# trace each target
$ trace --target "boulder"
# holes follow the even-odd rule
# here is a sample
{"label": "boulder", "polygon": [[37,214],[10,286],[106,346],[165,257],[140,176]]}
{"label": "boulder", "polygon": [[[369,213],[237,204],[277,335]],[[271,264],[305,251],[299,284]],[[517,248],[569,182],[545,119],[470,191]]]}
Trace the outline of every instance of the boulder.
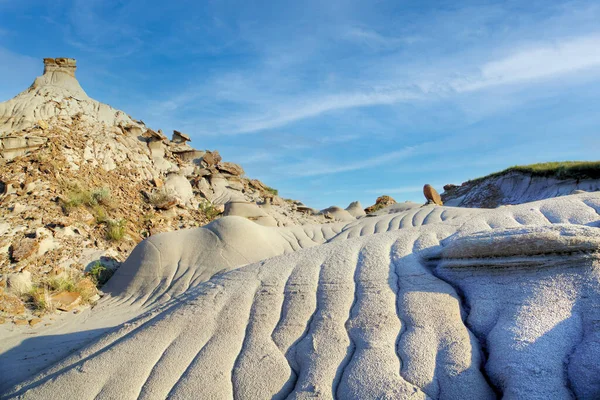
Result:
{"label": "boulder", "polygon": [[424,185],[423,191],[424,195],[427,200],[428,204],[432,202],[437,205],[442,206],[443,204],[442,200],[440,196],[436,190],[431,186],[431,185],[428,184]]}
{"label": "boulder", "polygon": [[31,274],[29,271],[22,271],[24,272],[10,274],[8,275],[7,282],[8,286],[12,292],[19,295],[26,293],[30,291],[32,287],[32,283]]}
{"label": "boulder", "polygon": [[207,166],[212,166],[218,164],[222,159],[218,151],[210,152],[212,151],[206,151],[202,158],[202,163]]}
{"label": "boulder", "polygon": [[185,144],[186,142],[191,141],[191,139],[188,135],[183,133],[176,130],[174,130],[173,133],[171,141],[174,143],[179,144]]}
{"label": "boulder", "polygon": [[228,162],[218,163],[217,168],[218,170],[225,173],[228,173],[235,176],[240,176],[244,174],[244,170],[243,169],[240,165],[230,162]]}
{"label": "boulder", "polygon": [[191,185],[187,178],[178,174],[174,173],[169,175],[165,181],[164,186],[166,190],[173,193],[176,197],[180,199],[182,203],[187,205],[194,197],[193,190]]}

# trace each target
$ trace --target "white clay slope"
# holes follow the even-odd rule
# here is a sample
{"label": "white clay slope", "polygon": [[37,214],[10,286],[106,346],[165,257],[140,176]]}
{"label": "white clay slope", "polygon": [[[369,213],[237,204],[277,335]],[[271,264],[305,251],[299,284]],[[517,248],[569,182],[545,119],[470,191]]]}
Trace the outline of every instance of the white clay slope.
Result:
{"label": "white clay slope", "polygon": [[132,315],[141,314],[39,374],[5,391],[5,398],[47,399],[52,398],[225,398],[248,399],[279,398],[325,398],[358,399],[383,398],[485,399],[501,396],[508,399],[600,398],[600,310],[600,194],[581,194],[491,210],[409,206],[352,222],[310,227],[266,228],[237,217],[227,217],[205,228],[162,235],[143,242],[109,284],[110,295],[101,302],[99,313],[88,318],[88,329],[99,324],[102,313],[130,311]]}

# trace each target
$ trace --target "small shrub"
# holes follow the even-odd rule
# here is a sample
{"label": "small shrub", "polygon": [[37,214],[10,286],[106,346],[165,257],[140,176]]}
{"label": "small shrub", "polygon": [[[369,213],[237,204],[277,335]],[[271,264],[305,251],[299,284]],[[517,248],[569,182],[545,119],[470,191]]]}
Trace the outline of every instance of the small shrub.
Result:
{"label": "small shrub", "polygon": [[73,292],[76,288],[76,282],[71,276],[67,276],[61,275],[62,276],[52,277],[48,279],[43,283],[46,288],[51,291],[57,291],[55,292],[66,291]]}
{"label": "small shrub", "polygon": [[81,206],[85,206],[93,208],[99,205],[99,204],[108,205],[110,201],[110,190],[104,187],[102,188],[89,189],[77,184],[71,186],[64,199],[61,199],[61,204],[63,211],[67,214],[74,209]]}
{"label": "small shrub", "polygon": [[199,210],[211,221],[217,218],[220,213],[211,202],[207,201],[204,201],[199,204]]}
{"label": "small shrub", "polygon": [[123,238],[125,234],[127,221],[124,219],[119,219],[117,220],[110,220],[106,221],[106,236],[108,240],[115,241],[119,241]]}
{"label": "small shrub", "polygon": [[101,188],[97,188],[92,190],[90,194],[91,199],[93,204],[88,204],[89,206],[93,205],[102,204],[107,205],[111,198],[110,188],[103,187]]}
{"label": "small shrub", "polygon": [[97,286],[102,286],[111,278],[114,273],[113,269],[106,268],[102,263],[98,261],[91,267],[87,274]]}
{"label": "small shrub", "polygon": [[159,209],[166,207],[169,204],[175,199],[172,193],[165,189],[166,188],[162,188],[150,194],[148,198],[148,202],[155,207]]}
{"label": "small shrub", "polygon": [[108,216],[105,209],[100,205],[99,204],[92,207],[92,212],[95,218],[97,224],[106,223],[108,220]]}
{"label": "small shrub", "polygon": [[43,311],[51,311],[53,307],[48,289],[44,287],[36,286],[31,289],[29,293],[29,301],[33,306],[36,310]]}
{"label": "small shrub", "polygon": [[35,309],[42,311],[53,311],[54,307],[51,299],[53,294],[64,292],[75,292],[80,294],[83,303],[89,302],[90,298],[97,293],[96,285],[92,279],[79,277],[75,278],[70,275],[62,275],[45,279],[40,282],[29,291],[27,300],[32,304]]}
{"label": "small shrub", "polygon": [[266,191],[270,193],[275,196],[279,195],[278,194],[278,190],[270,187],[266,186]]}

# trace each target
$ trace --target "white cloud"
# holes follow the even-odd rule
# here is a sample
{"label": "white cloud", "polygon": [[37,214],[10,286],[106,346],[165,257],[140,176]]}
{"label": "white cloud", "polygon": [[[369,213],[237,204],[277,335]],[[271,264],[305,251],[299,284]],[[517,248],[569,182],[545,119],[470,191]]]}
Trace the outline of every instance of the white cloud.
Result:
{"label": "white cloud", "polygon": [[327,163],[317,160],[310,160],[298,164],[286,165],[282,172],[292,176],[302,177],[326,175],[359,170],[370,168],[382,165],[390,162],[399,160],[415,154],[418,146],[406,147],[400,150],[382,154],[377,156],[365,159],[360,159],[346,164],[338,163],[335,164]]}
{"label": "white cloud", "polygon": [[[262,113],[253,111],[252,116],[240,116],[217,122],[216,134],[236,134],[253,133],[284,126],[294,122],[315,117],[328,112],[362,107],[441,98],[451,96],[455,93],[474,92],[502,85],[530,85],[549,79],[600,67],[600,35],[595,34],[540,45],[526,49],[512,50],[507,56],[478,65],[464,66],[472,72],[457,78],[458,71],[453,72],[454,77],[449,77],[448,70],[427,71],[426,80],[415,76],[413,81],[400,81],[396,78],[387,80],[383,78],[376,83],[362,88],[345,92],[303,94],[301,100],[297,100],[299,95],[291,97],[273,96],[271,102],[265,100],[265,93],[258,87],[253,88],[261,102],[252,104],[266,111]],[[239,101],[246,97],[253,100],[252,90],[243,92]],[[176,98],[176,103],[186,100],[186,96]]]}
{"label": "white cloud", "polygon": [[546,44],[515,52],[504,58],[486,63],[480,68],[482,76],[470,83],[454,83],[455,88],[459,91],[467,91],[480,90],[492,86],[535,81],[577,72],[588,69],[600,67],[600,35],[593,35],[560,41],[552,44]]}

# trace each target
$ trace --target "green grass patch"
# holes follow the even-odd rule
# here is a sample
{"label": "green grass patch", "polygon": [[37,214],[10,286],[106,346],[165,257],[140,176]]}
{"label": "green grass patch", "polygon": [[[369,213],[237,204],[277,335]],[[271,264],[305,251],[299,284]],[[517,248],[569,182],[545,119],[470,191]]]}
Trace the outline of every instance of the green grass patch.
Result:
{"label": "green grass patch", "polygon": [[111,278],[114,273],[114,270],[105,267],[102,263],[98,261],[91,267],[87,274],[98,287],[103,285]]}
{"label": "green grass patch", "polygon": [[278,194],[278,190],[268,186],[266,186],[266,191],[270,193],[275,196],[279,195]]}
{"label": "green grass patch", "polygon": [[61,200],[61,204],[63,211],[67,214],[71,211],[79,207],[84,206],[91,208],[97,207],[102,205],[109,206],[111,198],[110,190],[106,187],[98,188],[87,188],[79,184],[74,184],[69,187],[65,196]]}
{"label": "green grass patch", "polygon": [[120,241],[124,236],[126,231],[126,227],[127,221],[124,219],[120,219],[116,220],[106,220],[106,238],[111,241]]}
{"label": "green grass patch", "polygon": [[199,204],[199,211],[203,213],[208,219],[210,221],[214,220],[215,219],[219,216],[220,212],[211,202],[207,201],[204,201]]}
{"label": "green grass patch", "polygon": [[513,166],[501,171],[478,178],[470,180],[466,183],[477,183],[486,179],[504,175],[513,172],[519,172],[532,175],[532,176],[549,177],[560,179],[600,179],[600,161],[565,161],[561,162],[550,162],[527,165],[519,165]]}

